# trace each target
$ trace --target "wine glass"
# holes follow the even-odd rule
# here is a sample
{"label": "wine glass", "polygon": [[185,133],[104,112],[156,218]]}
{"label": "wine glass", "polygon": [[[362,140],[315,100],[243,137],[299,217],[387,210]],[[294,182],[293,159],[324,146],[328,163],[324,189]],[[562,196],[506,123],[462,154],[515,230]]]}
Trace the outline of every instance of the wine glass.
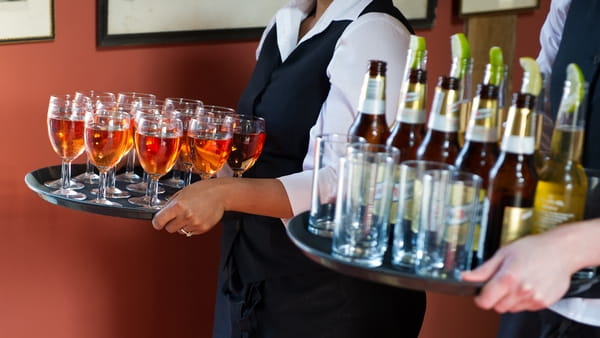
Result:
{"label": "wine glass", "polygon": [[91,109],[91,104],[88,100],[84,100],[79,103],[73,103],[71,95],[54,95],[50,97],[47,115],[47,122],[49,139],[55,152],[61,157],[61,185],[59,189],[52,192],[54,194],[77,200],[82,200],[86,199],[86,195],[78,192],[71,188],[71,162],[83,153],[84,149],[84,119],[85,113]]}
{"label": "wine glass", "polygon": [[194,166],[202,179],[206,179],[210,178],[220,170],[226,162],[231,150],[233,134],[233,126],[234,120],[232,116],[226,115],[215,116],[202,114],[195,116],[190,119],[187,133],[190,150],[191,160]]}
{"label": "wine glass", "polygon": [[235,109],[229,107],[214,105],[203,105],[202,109],[198,113],[205,114],[213,114],[217,115],[224,114],[228,114],[232,115],[236,114],[236,113]]}
{"label": "wine glass", "polygon": [[[97,92],[93,90],[89,90],[83,91],[75,91],[75,96],[74,101],[77,102],[81,100],[91,100],[92,104],[92,108],[93,110],[98,97],[102,97],[100,100],[104,101],[111,97],[114,102],[116,98],[114,94],[110,92]],[[73,177],[73,180],[80,182],[91,184],[97,184],[99,177],[99,175],[95,173],[94,168],[90,160],[86,154],[86,168],[85,172]]]}
{"label": "wine glass", "polygon": [[140,163],[144,170],[150,178],[150,195],[145,207],[155,209],[159,209],[167,203],[158,198],[158,186],[160,177],[164,175],[171,170],[176,162],[179,155],[181,138],[183,134],[183,127],[182,122],[178,117],[168,114],[154,115],[148,115],[140,116],[137,121],[135,137],[135,147]]}
{"label": "wine glass", "polygon": [[97,198],[91,201],[95,203],[112,206],[120,206],[122,204],[107,200],[107,179],[108,171],[116,165],[125,153],[128,141],[130,124],[130,115],[125,112],[104,107],[97,107],[95,110],[87,112],[85,118],[85,133],[84,135],[86,151],[93,164],[97,167],[100,173]]}
{"label": "wine glass", "polygon": [[234,177],[241,177],[243,173],[253,166],[260,155],[262,151],[266,137],[265,120],[261,117],[246,115],[239,115],[234,117],[234,127],[232,151],[228,159],[228,166],[232,169]]}
{"label": "wine glass", "polygon": [[[165,98],[165,111],[168,113],[174,113],[178,115],[182,121],[184,130],[184,132],[180,146],[180,154],[173,172],[173,176],[171,179],[163,181],[164,184],[178,188],[189,185],[191,181],[193,165],[191,161],[189,149],[189,144],[187,140],[187,129],[189,124],[189,120],[195,115],[202,111],[204,106],[201,100],[179,98]],[[177,170],[177,165],[183,166],[184,176],[182,181],[176,173],[181,173]]]}
{"label": "wine glass", "polygon": [[[156,104],[156,98],[155,94],[134,92],[119,92],[117,99],[117,106],[122,107],[127,107],[131,109],[135,108],[135,104]],[[131,146],[131,147],[127,154],[125,172],[116,176],[117,180],[129,183],[137,183],[143,179],[135,173],[135,158],[136,154],[133,148],[133,140]],[[132,141],[133,139],[134,131],[132,130]],[[132,122],[132,128],[135,125]]]}

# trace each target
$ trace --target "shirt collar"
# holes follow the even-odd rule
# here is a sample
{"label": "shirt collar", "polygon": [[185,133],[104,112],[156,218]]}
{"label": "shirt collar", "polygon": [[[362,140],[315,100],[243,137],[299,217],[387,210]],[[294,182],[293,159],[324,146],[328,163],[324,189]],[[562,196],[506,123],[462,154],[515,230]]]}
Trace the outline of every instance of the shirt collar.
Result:
{"label": "shirt collar", "polygon": [[297,40],[300,25],[303,19],[307,17],[315,7],[315,0],[290,0],[287,4],[276,13],[275,18],[278,34],[277,38],[282,60],[283,62],[299,44],[324,31],[332,21],[349,20],[355,20],[363,10],[372,0],[334,0],[329,6],[320,19],[308,33],[304,35],[300,41]]}

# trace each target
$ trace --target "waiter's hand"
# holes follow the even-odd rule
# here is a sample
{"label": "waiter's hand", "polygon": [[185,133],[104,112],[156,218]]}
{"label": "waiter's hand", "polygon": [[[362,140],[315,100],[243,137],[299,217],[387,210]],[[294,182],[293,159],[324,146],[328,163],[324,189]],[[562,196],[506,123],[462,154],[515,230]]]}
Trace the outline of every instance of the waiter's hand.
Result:
{"label": "waiter's hand", "polygon": [[558,233],[549,232],[544,234],[525,237],[501,248],[492,258],[476,269],[462,274],[463,280],[477,282],[487,281],[479,295],[475,299],[476,304],[484,309],[493,309],[500,313],[538,310],[548,307],[560,299],[568,289],[570,282],[571,275],[576,269],[570,261],[570,253],[568,247],[561,239]]}
{"label": "waiter's hand", "polygon": [[164,229],[171,233],[178,232],[189,236],[202,234],[213,228],[221,219],[225,210],[225,204],[227,196],[227,181],[233,178],[215,178],[198,181],[182,189],[172,196],[167,205],[154,216],[152,223],[155,229],[159,230]]}

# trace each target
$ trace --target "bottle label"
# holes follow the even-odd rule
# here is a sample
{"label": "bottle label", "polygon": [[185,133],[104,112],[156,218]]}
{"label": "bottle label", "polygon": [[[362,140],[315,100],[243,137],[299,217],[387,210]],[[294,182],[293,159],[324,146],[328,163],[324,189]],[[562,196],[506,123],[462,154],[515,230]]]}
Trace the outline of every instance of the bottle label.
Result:
{"label": "bottle label", "polygon": [[359,112],[375,115],[381,115],[385,114],[385,86],[384,77],[378,77],[374,78],[370,78],[367,82],[367,87],[363,98],[359,107]]}
{"label": "bottle label", "polygon": [[557,183],[540,180],[537,185],[534,205],[535,215],[535,219],[533,233],[540,233],[551,229],[559,225],[576,221],[583,219],[585,204],[587,187],[572,181],[568,182],[563,182]]}
{"label": "bottle label", "polygon": [[506,206],[504,209],[501,237],[501,246],[505,245],[515,240],[530,234],[533,223],[533,208],[523,208]]}
{"label": "bottle label", "polygon": [[422,109],[414,109],[406,107],[402,109],[402,112],[400,117],[400,121],[404,123],[415,124],[421,124],[425,123],[425,111]]}
{"label": "bottle label", "polygon": [[531,136],[517,136],[505,134],[501,146],[501,150],[504,151],[517,154],[523,154],[530,155],[534,153],[535,149],[535,138]]}
{"label": "bottle label", "polygon": [[499,140],[498,133],[498,129],[494,128],[490,128],[482,126],[477,125],[473,125],[468,127],[465,135],[465,139],[470,140],[477,142],[496,142]]}
{"label": "bottle label", "polygon": [[433,99],[432,108],[428,125],[431,129],[443,132],[455,132],[459,130],[459,111],[461,106],[461,102],[456,100],[457,96],[457,92],[454,90],[445,91],[437,88]]}

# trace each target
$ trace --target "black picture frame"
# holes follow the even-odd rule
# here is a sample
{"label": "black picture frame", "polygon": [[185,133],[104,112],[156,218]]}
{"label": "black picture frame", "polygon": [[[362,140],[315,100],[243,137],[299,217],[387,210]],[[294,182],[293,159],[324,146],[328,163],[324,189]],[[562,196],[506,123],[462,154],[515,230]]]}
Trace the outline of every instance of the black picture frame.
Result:
{"label": "black picture frame", "polygon": [[0,44],[37,42],[54,40],[55,36],[54,0],[36,0],[18,1],[13,0],[0,3]]}
{"label": "black picture frame", "polygon": [[504,2],[501,0],[459,0],[459,16],[466,17],[474,15],[506,13],[515,13],[532,10],[539,8],[539,0],[522,0],[514,3]]}
{"label": "black picture frame", "polygon": [[[401,10],[408,20],[414,30],[426,29],[430,29],[434,26],[435,20],[435,12],[437,5],[437,0],[394,0],[394,5]],[[411,12],[412,7],[417,9],[416,13]]]}
{"label": "black picture frame", "polygon": [[[108,25],[109,5],[109,0],[97,0],[97,45],[100,47],[107,47],[141,45],[173,43],[187,43],[203,41],[220,41],[251,40],[259,38],[265,27],[263,26],[239,28],[231,28],[196,30],[187,30],[163,32],[136,33],[118,34],[110,34]],[[415,29],[427,29],[432,27],[435,19],[435,8],[437,4],[437,0],[394,0],[394,4],[402,10],[402,4],[411,2],[410,6],[415,6],[414,2],[418,2],[421,15],[415,16],[406,15],[408,20]]]}

